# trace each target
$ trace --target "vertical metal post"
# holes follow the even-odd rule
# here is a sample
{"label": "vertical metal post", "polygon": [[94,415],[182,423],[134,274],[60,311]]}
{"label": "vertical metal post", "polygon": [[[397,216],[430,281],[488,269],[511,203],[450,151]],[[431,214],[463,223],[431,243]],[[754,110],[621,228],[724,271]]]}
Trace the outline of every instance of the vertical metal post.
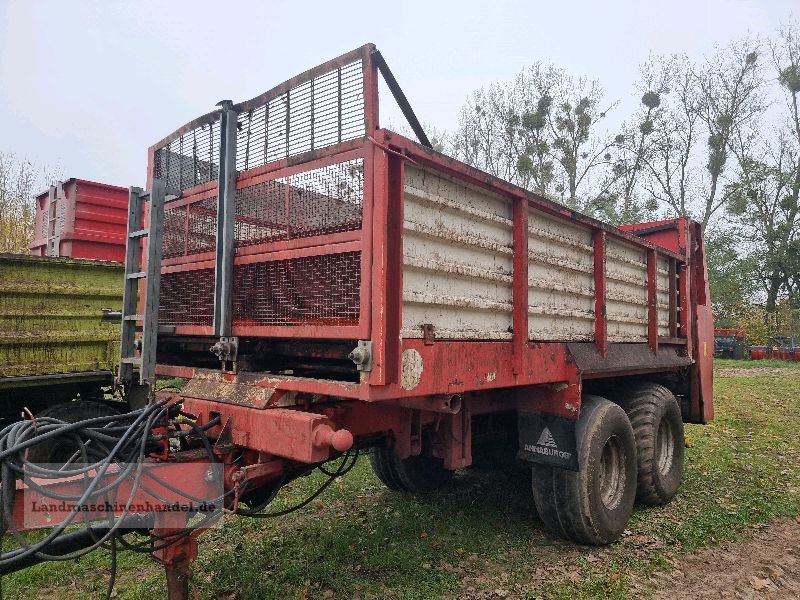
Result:
{"label": "vertical metal post", "polygon": [[605,257],[606,235],[605,231],[599,230],[595,230],[593,234],[594,268],[595,308],[595,344],[598,352],[604,359],[607,355],[608,351],[608,337],[606,309],[606,290]]}
{"label": "vertical metal post", "polygon": [[232,314],[231,295],[233,276],[233,264],[235,225],[236,159],[237,113],[233,110],[231,101],[221,101],[220,175],[218,182],[218,199],[217,214],[214,313],[213,323],[215,335],[221,337],[231,336]]}
{"label": "vertical metal post", "polygon": [[653,352],[658,352],[658,322],[657,299],[657,256],[655,250],[647,250],[647,292],[648,314],[648,342]]}
{"label": "vertical metal post", "polygon": [[670,258],[669,261],[668,275],[669,279],[669,305],[668,309],[669,313],[669,336],[672,338],[678,338],[677,319],[677,275],[676,262],[674,258]]}
{"label": "vertical metal post", "polygon": [[56,187],[51,184],[48,194],[47,217],[47,243],[45,249],[45,256],[57,256],[58,252],[53,251],[54,246],[57,235],[57,217],[56,194]]}
{"label": "vertical metal post", "polygon": [[362,57],[364,96],[365,118],[365,132],[367,136],[373,136],[375,130],[379,128],[378,76],[377,67],[373,59],[372,54],[375,49],[374,45],[368,44],[362,48],[364,53]]}
{"label": "vertical metal post", "polygon": [[522,374],[525,361],[529,337],[529,309],[528,305],[529,289],[529,243],[528,222],[529,218],[528,201],[526,197],[515,197],[513,201],[512,244],[513,251],[512,260],[512,320],[513,342],[513,370],[515,374]]}
{"label": "vertical metal post", "polygon": [[342,138],[342,71],[340,66],[337,70],[337,142],[341,144]]}
{"label": "vertical metal post", "polygon": [[386,152],[382,147],[370,144],[373,156],[373,167],[370,171],[373,179],[373,211],[372,222],[375,233],[372,243],[372,293],[371,312],[373,351],[373,366],[369,380],[371,385],[388,385],[399,381],[400,371],[400,336],[402,313],[403,218],[404,160],[399,156]]}
{"label": "vertical metal post", "polygon": [[165,196],[166,192],[166,182],[162,179],[153,179],[150,195],[149,226],[147,238],[147,245],[145,291],[145,301],[142,316],[142,339],[140,377],[140,384],[154,385],[155,381],[156,351],[158,328],[159,297]]}

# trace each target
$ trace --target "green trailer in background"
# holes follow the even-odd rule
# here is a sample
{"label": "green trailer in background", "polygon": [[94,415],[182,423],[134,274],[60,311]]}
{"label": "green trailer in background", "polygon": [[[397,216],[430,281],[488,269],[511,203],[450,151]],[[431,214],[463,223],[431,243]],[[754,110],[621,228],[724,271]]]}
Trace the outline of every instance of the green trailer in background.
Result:
{"label": "green trailer in background", "polygon": [[[103,319],[103,309],[118,310],[122,305],[124,266],[118,262],[10,254],[0,254],[0,415],[3,423],[20,418],[20,414],[27,409],[34,414],[79,397],[96,405],[103,401],[103,387],[112,386],[115,366],[119,358],[120,319]],[[76,410],[78,405],[72,404],[71,410]]]}

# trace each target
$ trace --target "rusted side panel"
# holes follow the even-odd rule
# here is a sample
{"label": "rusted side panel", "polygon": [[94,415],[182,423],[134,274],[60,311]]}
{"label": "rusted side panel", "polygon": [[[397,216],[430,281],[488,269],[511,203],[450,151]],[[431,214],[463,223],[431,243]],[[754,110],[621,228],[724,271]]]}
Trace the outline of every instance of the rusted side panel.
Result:
{"label": "rusted side panel", "polygon": [[[513,283],[512,197],[477,186],[465,177],[435,168],[423,168],[414,160],[406,164],[404,210],[403,338],[421,338],[424,324],[432,325],[436,339],[487,340],[512,340]],[[595,341],[598,317],[604,320],[608,342],[647,342],[651,328],[649,324],[647,252],[653,248],[624,239],[619,231],[604,244],[604,315],[596,315],[594,241],[596,234],[607,230],[583,219],[567,218],[531,204],[528,209],[528,289],[527,302],[529,339],[541,341]],[[656,318],[652,327],[659,337],[669,337],[670,279],[668,257],[663,251],[655,253]]]}
{"label": "rusted side panel", "polygon": [[595,315],[594,255],[591,229],[552,216],[542,211],[529,208],[529,238],[528,309],[530,314],[529,333],[531,340],[555,340],[590,341],[594,339]]}
{"label": "rusted side panel", "polygon": [[118,353],[119,325],[101,320],[103,308],[119,309],[121,305],[123,268],[121,264],[101,261],[0,254],[0,379],[13,377],[112,370]]}
{"label": "rusted side panel", "polygon": [[510,340],[512,323],[512,208],[510,200],[475,188],[432,171],[423,170],[412,164],[407,164],[405,170],[403,262],[403,314],[402,337],[407,338],[422,338],[424,324],[433,324],[437,339]]}
{"label": "rusted side panel", "polygon": [[[607,316],[609,331],[609,340],[616,342],[647,342],[649,329],[647,250],[621,241],[609,240],[606,253],[607,301]],[[657,257],[656,262],[658,333],[662,336],[667,336],[669,332],[669,292],[668,265],[665,258]]]}

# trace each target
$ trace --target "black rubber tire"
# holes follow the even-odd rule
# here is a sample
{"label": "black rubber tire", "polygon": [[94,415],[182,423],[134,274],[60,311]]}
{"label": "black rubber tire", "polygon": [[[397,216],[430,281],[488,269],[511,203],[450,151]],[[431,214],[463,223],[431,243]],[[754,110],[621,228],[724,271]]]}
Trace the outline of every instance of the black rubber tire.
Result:
{"label": "black rubber tire", "polygon": [[626,412],[633,428],[637,447],[638,475],[637,498],[639,502],[652,506],[666,505],[676,494],[682,481],[684,466],[684,449],[685,445],[682,415],[678,401],[670,390],[658,384],[644,382],[627,388],[621,396],[619,403]]}
{"label": "black rubber tire", "polygon": [[453,472],[444,468],[442,459],[433,456],[423,447],[423,451],[420,455],[402,459],[397,458],[392,449],[384,445],[371,448],[370,461],[373,471],[382,483],[391,490],[418,493],[434,492],[448,482],[452,477]]}
{"label": "black rubber tire", "polygon": [[[603,545],[617,540],[624,530],[630,518],[635,500],[637,467],[634,433],[626,413],[617,405],[599,396],[584,396],[576,429],[579,471],[573,471],[537,464],[532,468],[532,485],[534,501],[538,512],[548,532],[582,544]],[[610,476],[603,467],[606,462],[610,463]]]}
{"label": "black rubber tire", "polygon": [[[93,418],[117,415],[118,411],[103,403],[85,400],[79,400],[55,405],[41,411],[35,416],[39,418],[49,417],[72,423]],[[63,464],[78,447],[76,442],[71,451],[69,446],[65,446],[62,440],[54,439],[31,447],[27,453],[27,460],[34,463],[43,464]]]}

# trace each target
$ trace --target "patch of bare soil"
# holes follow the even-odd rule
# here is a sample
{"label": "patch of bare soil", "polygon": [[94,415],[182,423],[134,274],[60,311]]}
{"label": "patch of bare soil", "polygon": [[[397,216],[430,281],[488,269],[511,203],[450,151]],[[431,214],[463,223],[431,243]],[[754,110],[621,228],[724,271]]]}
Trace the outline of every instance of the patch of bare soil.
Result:
{"label": "patch of bare soil", "polygon": [[762,377],[766,376],[783,377],[795,377],[800,376],[800,368],[780,367],[755,367],[749,368],[727,367],[719,367],[714,369],[714,375],[732,377]]}
{"label": "patch of bare soil", "polygon": [[654,600],[709,600],[713,599],[772,600],[795,600],[800,598],[800,521],[783,517],[769,525],[755,529],[745,541],[702,550],[675,560],[673,572],[657,574],[648,582],[655,587]]}

